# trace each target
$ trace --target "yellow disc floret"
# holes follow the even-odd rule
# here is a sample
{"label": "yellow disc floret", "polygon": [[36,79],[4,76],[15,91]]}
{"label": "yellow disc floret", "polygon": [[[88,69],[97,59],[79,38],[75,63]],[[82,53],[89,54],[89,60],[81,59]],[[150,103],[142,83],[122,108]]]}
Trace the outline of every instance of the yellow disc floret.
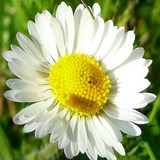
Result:
{"label": "yellow disc floret", "polygon": [[49,82],[52,88],[52,90],[58,101],[62,106],[66,107],[71,110],[72,113],[77,113],[83,116],[90,116],[94,115],[100,111],[102,108],[103,110],[104,105],[107,101],[109,92],[111,87],[109,78],[98,62],[91,56],[86,56],[83,54],[74,53],[72,54],[66,54],[58,60],[55,64],[51,66],[50,71],[49,78]]}

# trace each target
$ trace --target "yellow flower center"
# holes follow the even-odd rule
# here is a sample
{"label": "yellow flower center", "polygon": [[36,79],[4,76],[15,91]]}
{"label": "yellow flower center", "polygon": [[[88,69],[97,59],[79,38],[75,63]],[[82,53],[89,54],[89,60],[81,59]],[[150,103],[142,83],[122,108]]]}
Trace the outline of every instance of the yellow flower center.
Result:
{"label": "yellow flower center", "polygon": [[52,88],[52,90],[58,101],[63,106],[68,108],[73,113],[77,113],[83,116],[91,116],[97,114],[102,108],[103,110],[104,105],[107,101],[109,92],[111,87],[109,78],[98,62],[91,56],[86,56],[83,54],[74,53],[72,54],[66,54],[57,61],[57,63],[51,66],[49,76],[49,82]]}

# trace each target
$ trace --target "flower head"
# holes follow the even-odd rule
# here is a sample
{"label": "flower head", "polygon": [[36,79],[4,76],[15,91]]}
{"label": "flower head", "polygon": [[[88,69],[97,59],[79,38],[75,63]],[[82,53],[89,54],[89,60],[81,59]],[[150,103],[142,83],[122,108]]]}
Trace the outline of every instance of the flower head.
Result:
{"label": "flower head", "polygon": [[155,99],[155,94],[141,92],[151,84],[146,78],[151,60],[143,59],[144,49],[140,48],[133,49],[133,45],[135,37],[133,31],[125,32],[124,27],[120,27],[114,26],[111,20],[104,22],[100,14],[101,9],[97,3],[92,6],[91,10],[95,18],[93,18],[87,9],[81,3],[76,9],[74,13],[71,8],[63,2],[58,6],[55,18],[47,11],[36,15],[35,22],[28,21],[28,29],[32,40],[28,39],[25,35],[18,33],[17,38],[21,47],[14,45],[11,46],[11,51],[7,51],[3,54],[8,63],[9,69],[19,78],[15,79],[9,79],[6,84],[12,89],[5,92],[5,97],[13,101],[31,103],[14,117],[15,124],[25,124],[23,131],[28,132],[35,131],[35,136],[41,138],[51,133],[50,140],[51,143],[58,142],[58,147],[64,150],[65,155],[70,159],[80,153],[86,153],[89,158],[96,160],[98,156],[105,157],[111,160],[116,159],[113,148],[122,155],[126,154],[120,142],[122,141],[122,132],[126,133],[133,136],[137,136],[141,134],[141,129],[135,124],[144,124],[149,121],[145,116],[136,110],[144,107]]}

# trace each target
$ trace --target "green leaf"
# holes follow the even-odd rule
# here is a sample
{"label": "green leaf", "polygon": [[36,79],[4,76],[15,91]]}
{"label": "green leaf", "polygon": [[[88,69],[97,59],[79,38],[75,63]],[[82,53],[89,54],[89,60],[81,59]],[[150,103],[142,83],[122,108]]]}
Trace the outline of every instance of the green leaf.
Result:
{"label": "green leaf", "polygon": [[145,125],[141,126],[142,131],[142,135],[141,136],[147,151],[151,159],[152,160],[158,160],[160,159],[160,155],[156,144],[155,143],[154,139],[151,133],[151,129],[149,129],[148,125]]}
{"label": "green leaf", "polygon": [[12,154],[10,145],[6,135],[2,127],[1,126],[0,124],[0,159],[3,160],[13,160],[13,155]]}
{"label": "green leaf", "polygon": [[153,122],[153,120],[156,120],[155,118],[157,118],[157,120],[158,120],[160,120],[156,117],[158,117],[158,113],[160,112],[160,95],[158,95],[155,102],[154,103],[152,111],[150,115],[149,120],[151,122]]}

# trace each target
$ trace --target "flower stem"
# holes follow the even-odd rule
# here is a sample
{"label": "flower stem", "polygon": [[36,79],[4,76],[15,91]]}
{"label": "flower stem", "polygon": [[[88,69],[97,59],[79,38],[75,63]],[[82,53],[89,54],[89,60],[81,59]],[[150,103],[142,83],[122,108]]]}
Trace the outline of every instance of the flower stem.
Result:
{"label": "flower stem", "polygon": [[156,160],[160,159],[160,155],[154,140],[152,134],[151,135],[151,131],[148,126],[149,125],[143,125],[142,127],[141,125],[142,132],[143,134],[141,136],[147,151],[148,151],[149,157],[150,155],[151,160]]}
{"label": "flower stem", "polygon": [[159,115],[157,114],[160,110],[160,95],[158,95],[155,102],[154,103],[153,108],[149,117],[149,121],[151,124],[154,119],[155,121],[155,118]]}

